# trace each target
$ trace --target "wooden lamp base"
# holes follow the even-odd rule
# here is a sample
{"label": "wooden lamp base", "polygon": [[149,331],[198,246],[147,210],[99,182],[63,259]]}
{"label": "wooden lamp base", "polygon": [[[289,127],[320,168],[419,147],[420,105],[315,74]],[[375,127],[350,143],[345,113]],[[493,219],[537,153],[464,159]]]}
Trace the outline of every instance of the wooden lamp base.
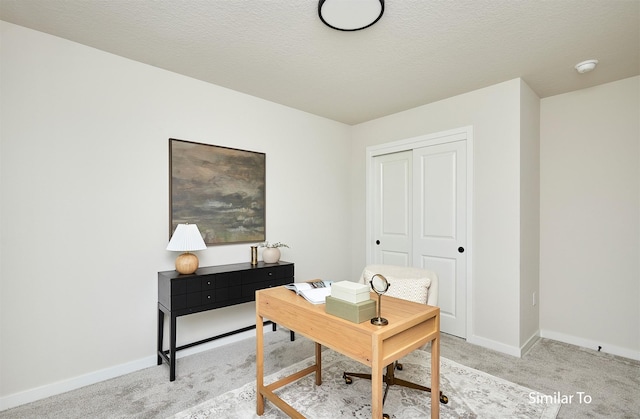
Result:
{"label": "wooden lamp base", "polygon": [[176,270],[181,274],[191,274],[195,273],[199,265],[199,261],[196,255],[192,253],[187,252],[180,255],[176,258],[175,264]]}

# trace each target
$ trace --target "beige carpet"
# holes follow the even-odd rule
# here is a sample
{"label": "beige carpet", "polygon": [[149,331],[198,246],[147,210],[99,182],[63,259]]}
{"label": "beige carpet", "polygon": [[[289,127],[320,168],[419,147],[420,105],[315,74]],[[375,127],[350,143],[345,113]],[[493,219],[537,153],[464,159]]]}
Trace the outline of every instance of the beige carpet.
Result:
{"label": "beige carpet", "polygon": [[[52,397],[0,412],[0,419],[116,419],[163,419],[255,381],[255,338],[250,338],[178,359],[177,380],[169,382],[169,368],[165,364],[148,368]],[[517,358],[471,344],[449,335],[442,334],[441,355],[447,359],[538,391],[549,395],[558,394],[573,396],[572,402],[563,402],[557,419],[591,418],[596,419],[637,419],[640,408],[640,362],[547,339],[539,339],[522,358]],[[301,337],[294,342],[289,342],[289,331],[280,329],[274,333],[268,331],[265,336],[265,375],[273,374],[314,354],[313,343]],[[579,393],[589,397],[589,401],[579,402]],[[325,386],[329,382],[328,373],[324,373]],[[364,392],[370,395],[370,389],[366,383]]]}
{"label": "beige carpet", "polygon": [[[561,406],[552,395],[545,395],[516,384],[464,366],[441,357],[441,390],[449,399],[448,405],[441,404],[440,418],[496,418],[555,419]],[[316,386],[313,374],[276,391],[278,395],[310,419],[341,418],[369,418],[371,414],[370,396],[371,392],[370,381],[355,378],[352,385],[347,385],[341,376],[344,371],[366,371],[366,367],[334,351],[326,350],[323,354],[322,374],[323,382],[321,386]],[[255,414],[256,404],[255,383],[249,383],[239,388],[228,392],[175,415],[174,419],[232,418],[260,418]],[[384,407],[384,412],[395,418],[430,418],[430,397],[427,393],[398,386],[391,386]],[[428,386],[430,378],[430,361],[428,352],[415,351],[402,360],[404,368],[395,374],[399,377]],[[264,378],[266,385],[314,363],[312,357]],[[268,401],[263,419],[287,418],[287,416]]]}

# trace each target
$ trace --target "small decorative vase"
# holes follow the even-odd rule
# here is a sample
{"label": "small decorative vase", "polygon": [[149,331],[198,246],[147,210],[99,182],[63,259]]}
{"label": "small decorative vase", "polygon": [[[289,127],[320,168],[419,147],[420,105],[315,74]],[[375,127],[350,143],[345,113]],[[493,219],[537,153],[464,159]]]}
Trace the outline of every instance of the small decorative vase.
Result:
{"label": "small decorative vase", "polygon": [[281,254],[279,248],[265,248],[265,249],[262,254],[262,256],[264,263],[276,263],[279,261]]}

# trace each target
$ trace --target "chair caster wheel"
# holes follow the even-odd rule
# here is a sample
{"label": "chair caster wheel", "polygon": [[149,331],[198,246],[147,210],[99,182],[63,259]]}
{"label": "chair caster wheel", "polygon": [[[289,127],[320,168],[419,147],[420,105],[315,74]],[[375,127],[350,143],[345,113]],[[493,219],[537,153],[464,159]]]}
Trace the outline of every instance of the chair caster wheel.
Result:
{"label": "chair caster wheel", "polygon": [[403,364],[399,363],[396,364],[396,369],[399,370],[403,370]]}
{"label": "chair caster wheel", "polygon": [[383,419],[390,419],[390,416],[389,415],[385,413],[384,415],[383,413]]}
{"label": "chair caster wheel", "polygon": [[440,395],[440,402],[443,404],[448,404],[448,397],[445,395]]}
{"label": "chair caster wheel", "polygon": [[351,377],[350,377],[345,374],[343,374],[343,379],[344,379],[346,384],[352,384],[353,381]]}

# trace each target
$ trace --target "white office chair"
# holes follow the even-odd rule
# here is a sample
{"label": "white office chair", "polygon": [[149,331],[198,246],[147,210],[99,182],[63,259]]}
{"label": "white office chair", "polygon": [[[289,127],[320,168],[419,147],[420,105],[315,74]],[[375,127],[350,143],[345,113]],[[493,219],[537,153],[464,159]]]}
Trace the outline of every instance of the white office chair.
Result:
{"label": "white office chair", "polygon": [[437,306],[438,300],[438,277],[436,273],[432,271],[424,269],[409,267],[390,265],[368,265],[364,269],[359,282],[368,285],[374,274],[382,274],[392,285],[385,295],[425,304],[433,306]]}
{"label": "white office chair", "polygon": [[[390,285],[385,295],[425,304],[436,306],[438,301],[438,277],[436,273],[430,270],[390,265],[368,265],[364,269],[359,282],[368,285],[374,275],[379,274],[385,277]],[[383,397],[383,404],[386,398],[389,387],[393,384],[428,392],[432,392],[430,388],[394,377],[394,369],[402,370],[403,366],[397,362],[387,366],[383,381],[386,385]],[[343,372],[343,377],[347,384],[352,384],[352,377],[371,379],[371,374]],[[440,403],[448,404],[448,398],[440,391]],[[385,414],[385,418],[390,417]]]}

